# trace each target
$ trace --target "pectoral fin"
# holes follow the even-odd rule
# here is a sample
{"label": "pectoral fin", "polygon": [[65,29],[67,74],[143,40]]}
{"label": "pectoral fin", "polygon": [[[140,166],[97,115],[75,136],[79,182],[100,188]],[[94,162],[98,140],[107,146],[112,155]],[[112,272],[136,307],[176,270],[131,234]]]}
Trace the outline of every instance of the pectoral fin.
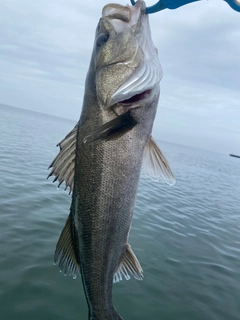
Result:
{"label": "pectoral fin", "polygon": [[74,179],[75,166],[76,144],[77,132],[78,126],[78,122],[73,130],[60,142],[56,145],[60,147],[60,151],[53,161],[49,167],[49,168],[53,168],[47,178],[53,175],[56,178],[52,181],[55,182],[57,179],[59,183],[58,188],[65,180],[65,186],[66,184],[65,191],[69,186],[71,194],[73,189]]}
{"label": "pectoral fin", "polygon": [[170,185],[174,185],[176,182],[175,178],[168,163],[168,162],[155,142],[152,137],[150,137],[148,142],[144,149],[143,158],[143,169],[145,174],[153,180],[157,181],[161,180],[166,183]]}
{"label": "pectoral fin", "polygon": [[71,217],[70,214],[63,229],[57,244],[54,256],[54,263],[57,264],[61,272],[63,272],[65,276],[66,275],[72,276],[74,279],[76,278],[78,273],[80,273],[80,269],[77,252],[78,244],[78,237],[77,232],[75,228],[71,223]]}
{"label": "pectoral fin", "polygon": [[115,274],[114,273],[113,282],[115,283],[121,281],[124,276],[126,280],[130,279],[129,271],[136,279],[141,280],[143,280],[143,271],[138,261],[129,244],[127,244],[125,253]]}
{"label": "pectoral fin", "polygon": [[103,125],[98,128],[90,133],[84,138],[83,142],[86,143],[91,143],[100,140],[111,140],[116,139],[120,137],[133,128],[137,123],[137,122],[132,116],[130,112],[131,111],[128,111]]}

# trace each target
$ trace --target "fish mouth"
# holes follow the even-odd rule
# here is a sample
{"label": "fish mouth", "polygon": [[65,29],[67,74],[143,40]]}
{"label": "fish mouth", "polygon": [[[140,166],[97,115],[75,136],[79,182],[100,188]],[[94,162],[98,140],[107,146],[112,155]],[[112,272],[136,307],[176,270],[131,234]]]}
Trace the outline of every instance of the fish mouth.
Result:
{"label": "fish mouth", "polygon": [[141,17],[141,16],[145,15],[146,7],[146,3],[142,0],[138,0],[134,6],[132,6],[128,5],[124,6],[117,4],[111,3],[104,6],[102,12],[102,17],[105,18],[105,17],[110,18],[111,21],[110,21],[114,28],[116,32],[120,32],[122,29],[126,27],[125,24],[126,23],[131,27],[136,26],[139,21],[140,21]]}

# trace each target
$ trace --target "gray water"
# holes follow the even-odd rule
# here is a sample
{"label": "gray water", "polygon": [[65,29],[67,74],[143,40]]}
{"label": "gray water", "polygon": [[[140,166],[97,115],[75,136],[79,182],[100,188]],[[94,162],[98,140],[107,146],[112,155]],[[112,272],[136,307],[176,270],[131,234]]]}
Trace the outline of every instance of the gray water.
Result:
{"label": "gray water", "polygon": [[[148,319],[175,320],[240,320],[240,159],[176,145],[160,142],[161,147],[169,161],[178,183],[173,187],[151,181],[142,176],[140,181],[133,223],[130,238],[130,243],[144,270],[144,281],[132,279],[114,285],[114,299],[117,310],[127,320],[144,320]],[[0,106],[0,305],[0,320],[26,319],[45,320],[87,319],[87,307],[80,278],[64,277],[53,264],[53,255],[58,238],[69,212],[71,198],[63,189],[57,190],[57,185],[46,179],[48,166],[59,150],[54,146],[73,128],[75,122],[9,107]]]}

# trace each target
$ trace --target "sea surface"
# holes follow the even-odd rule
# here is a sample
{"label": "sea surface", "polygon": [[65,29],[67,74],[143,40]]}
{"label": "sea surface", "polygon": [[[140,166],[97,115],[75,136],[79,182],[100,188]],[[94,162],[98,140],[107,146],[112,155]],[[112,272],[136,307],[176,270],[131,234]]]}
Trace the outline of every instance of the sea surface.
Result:
{"label": "sea surface", "polygon": [[[144,270],[144,281],[132,279],[114,285],[114,302],[118,311],[125,320],[240,320],[240,159],[163,142],[158,142],[169,161],[177,180],[176,185],[172,187],[149,180],[142,174],[140,181],[133,222],[129,241]],[[87,319],[87,306],[80,278],[64,277],[53,263],[53,255],[58,238],[68,216],[71,198],[62,186],[59,191],[51,178],[46,180],[48,166],[59,151],[55,146],[76,124],[72,121],[0,105],[0,320],[50,320]]]}

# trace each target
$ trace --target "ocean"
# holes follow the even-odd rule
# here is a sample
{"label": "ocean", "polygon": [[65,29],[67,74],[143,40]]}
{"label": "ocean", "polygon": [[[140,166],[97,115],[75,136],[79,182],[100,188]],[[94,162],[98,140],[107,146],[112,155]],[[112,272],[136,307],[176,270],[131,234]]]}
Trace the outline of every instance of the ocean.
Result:
{"label": "ocean", "polygon": [[[149,180],[142,174],[140,181],[132,227],[129,241],[144,271],[144,281],[132,279],[114,285],[114,305],[123,318],[127,320],[144,320],[148,319],[175,320],[240,320],[240,160],[229,156],[167,143],[160,140],[159,144],[169,162],[177,180],[176,185],[172,187]],[[59,150],[55,146],[74,126],[76,122],[42,114],[0,105],[0,320],[48,320],[87,319],[87,306],[80,278],[64,277],[53,263],[53,255],[58,238],[68,216],[71,198],[63,186],[58,189],[52,178],[46,180],[48,173],[47,168]]]}

